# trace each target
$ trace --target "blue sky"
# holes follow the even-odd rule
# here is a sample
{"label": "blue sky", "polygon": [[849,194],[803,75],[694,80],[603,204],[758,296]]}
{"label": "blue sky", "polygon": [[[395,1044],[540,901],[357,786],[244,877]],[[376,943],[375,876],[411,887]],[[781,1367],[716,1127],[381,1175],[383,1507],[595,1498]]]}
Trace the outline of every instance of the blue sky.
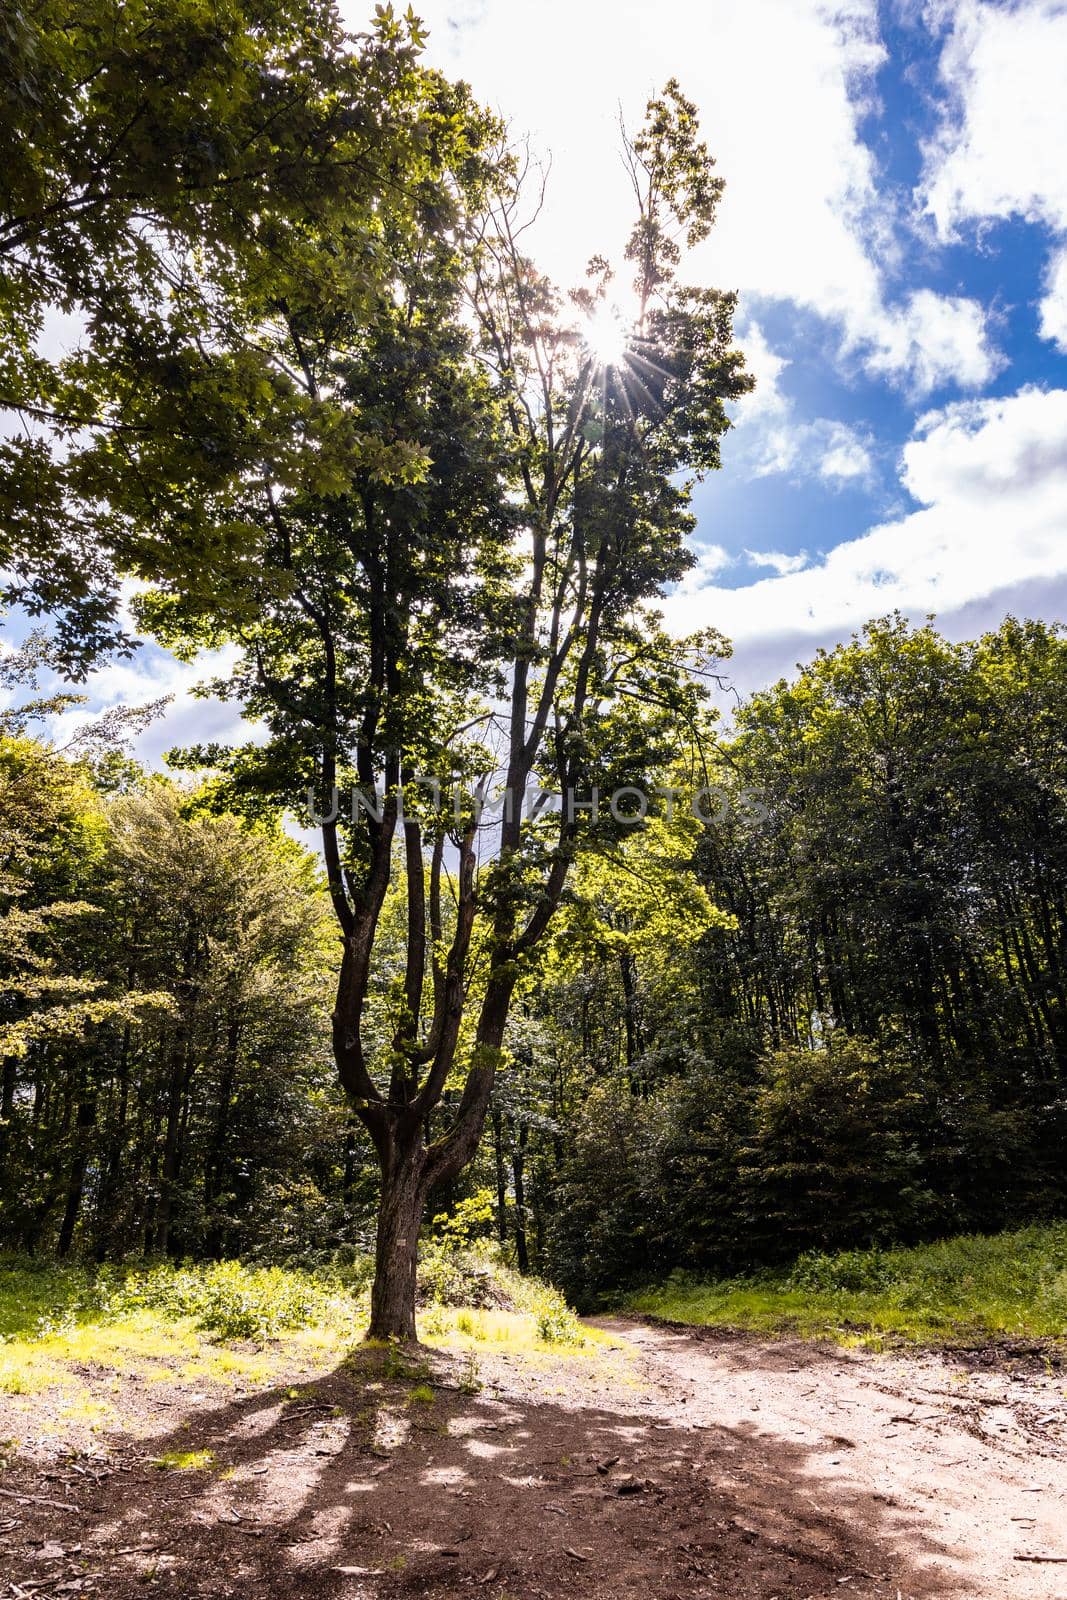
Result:
{"label": "blue sky", "polygon": [[735,639],[735,677],[744,688],[763,682],[895,606],[917,620],[934,611],[946,632],[959,637],[996,625],[1007,611],[1059,617],[1067,595],[1067,5],[1058,0],[987,4],[979,0],[846,0],[840,4],[795,0],[544,1],[530,9],[495,0],[443,0],[422,6],[432,30],[430,54],[511,117],[513,129],[553,156],[547,204],[534,236],[539,254],[565,283],[593,250],[616,254],[626,233],[626,185],[612,154],[617,106],[633,122],[648,94],[673,74],[699,106],[705,135],[728,185],[716,232],[686,264],[691,279],[740,290],[739,336],[759,381],[724,448],[724,470],[697,491],[699,567],[665,609],[674,628],[716,623]]}
{"label": "blue sky", "polygon": [[[739,339],[759,380],[724,447],[724,470],[697,490],[699,567],[664,607],[674,629],[714,624],[735,638],[735,678],[744,689],[766,681],[895,605],[918,621],[929,611],[957,638],[997,624],[1007,611],[1059,618],[1067,595],[1067,0],[890,0],[655,0],[423,0],[431,61],[472,84],[551,165],[546,206],[531,237],[535,254],[563,284],[577,282],[591,253],[619,256],[629,223],[626,183],[617,155],[617,114],[635,123],[648,96],[673,75],[700,108],[702,127],[728,186],[715,233],[684,266],[689,279],[740,291]],[[94,704],[175,692],[170,718],[145,738],[146,755],[184,739],[218,736],[232,713],[188,698],[197,673],[149,647],[134,665],[107,667],[92,683]],[[349,3],[349,24],[362,27],[368,9]]]}

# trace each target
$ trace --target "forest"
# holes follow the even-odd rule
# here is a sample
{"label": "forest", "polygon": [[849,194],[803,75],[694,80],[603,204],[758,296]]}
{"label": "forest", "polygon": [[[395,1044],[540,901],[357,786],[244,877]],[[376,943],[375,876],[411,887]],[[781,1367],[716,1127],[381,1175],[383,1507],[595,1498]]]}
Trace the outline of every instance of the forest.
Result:
{"label": "forest", "polygon": [[[986,1231],[1063,1213],[1065,1156],[1063,957],[1067,826],[1061,728],[1067,706],[1067,645],[1057,628],[1014,621],[968,645],[890,617],[709,725],[654,776],[683,796],[694,770],[717,800],[653,815],[577,866],[536,960],[518,987],[484,1133],[470,1167],[429,1199],[432,1214],[464,1208],[474,1235],[495,1236],[517,1261],[586,1300],[678,1267],[716,1275],[823,1251]],[[6,713],[3,743],[6,994],[2,1171],[5,1248],[102,1260],[152,1254],[314,1264],[347,1245],[371,1252],[379,1185],[374,1150],[339,1089],[331,1056],[330,1006],[337,937],[319,857],[276,825],[218,810],[213,789],[143,772],[112,744],[84,753],[48,747],[27,730],[39,703]],[[367,1034],[383,1048],[403,968],[407,889],[401,861],[382,905],[380,945],[367,1000]],[[33,675],[32,649],[5,659],[8,681]],[[461,1089],[451,1084],[432,1115],[447,1125]]]}
{"label": "forest", "polygon": [[[891,606],[749,693],[734,687],[729,605],[683,631],[671,606],[699,565],[704,481],[732,470],[727,440],[755,389],[738,291],[705,281],[725,181],[701,133],[700,109],[675,76],[617,123],[630,222],[576,285],[553,281],[534,253],[550,170],[472,86],[430,64],[424,23],[383,4],[362,30],[327,0],[19,0],[0,26],[0,995],[0,1399],[1,1561],[20,1575],[2,1595],[168,1591],[217,1597],[492,1593],[499,1600],[569,1593],[577,1563],[600,1563],[590,1595],[680,1595],[781,1596],[947,1594],[882,1510],[908,1463],[891,1425],[938,1417],[923,1517],[993,1415],[1018,1456],[1060,1450],[1067,1267],[1067,630],[1021,612],[972,635]],[[1056,1532],[1017,1461],[993,1484],[981,1498],[1039,1544],[1014,1554],[956,1508],[981,1559],[1041,1566],[1019,1596],[1040,1600]],[[149,758],[168,698],[100,697],[100,682],[162,660],[198,670],[204,729]],[[854,1465],[812,1499],[803,1454],[858,1446]],[[864,1439],[820,1433],[823,1409],[863,1413]],[[597,1498],[632,1506],[633,1534],[598,1513]],[[463,1520],[470,1473],[489,1510]]]}

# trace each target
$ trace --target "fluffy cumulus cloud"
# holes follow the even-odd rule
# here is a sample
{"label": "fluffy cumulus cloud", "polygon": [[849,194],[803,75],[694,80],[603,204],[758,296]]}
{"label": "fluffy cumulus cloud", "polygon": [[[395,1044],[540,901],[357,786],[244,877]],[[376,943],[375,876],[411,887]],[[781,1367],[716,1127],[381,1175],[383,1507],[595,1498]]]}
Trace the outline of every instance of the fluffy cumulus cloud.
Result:
{"label": "fluffy cumulus cloud", "polygon": [[697,547],[694,551],[695,560],[679,586],[678,593],[684,597],[696,594],[713,583],[722,571],[732,564],[733,559],[723,546],[716,544],[707,544]]}
{"label": "fluffy cumulus cloud", "polygon": [[236,651],[230,648],[204,654],[194,663],[179,662],[170,653],[146,644],[129,660],[111,662],[91,673],[85,687],[89,707],[76,707],[49,721],[48,735],[62,748],[82,727],[113,707],[138,707],[162,699],[169,700],[161,715],[131,742],[135,756],[151,768],[160,768],[166,750],[209,742],[242,743],[257,737],[255,726],[242,720],[236,706],[194,694],[197,685],[218,676],[225,676],[236,660]]}
{"label": "fluffy cumulus cloud", "polygon": [[1046,278],[1046,291],[1040,307],[1040,332],[1042,337],[1056,344],[1063,353],[1067,354],[1067,246],[1052,258]]}
{"label": "fluffy cumulus cloud", "polygon": [[947,296],[923,288],[910,296],[906,309],[888,310],[882,318],[866,359],[869,371],[890,376],[907,373],[912,390],[920,396],[951,382],[965,389],[981,389],[1002,367],[1003,361],[990,340],[985,312],[974,300],[963,297]]}
{"label": "fluffy cumulus cloud", "polygon": [[873,466],[869,440],[848,424],[821,418],[808,423],[800,423],[790,416],[762,430],[746,458],[743,453],[740,462],[756,477],[785,473],[795,478],[815,477],[834,487],[869,479]]}
{"label": "fluffy cumulus cloud", "polygon": [[738,334],[746,354],[746,363],[756,378],[756,388],[737,404],[735,418],[736,433],[731,442],[731,465],[756,478],[781,473],[797,478],[818,478],[832,487],[870,480],[873,470],[870,438],[844,422],[821,417],[805,423],[796,416],[795,407],[779,382],[790,362],[770,348],[759,324],[750,320]]}
{"label": "fluffy cumulus cloud", "polygon": [[[824,558],[795,572],[786,568],[743,588],[704,587],[698,599],[676,594],[669,603],[670,623],[682,632],[711,619],[735,638],[741,655],[759,651],[771,640],[789,640],[799,651],[839,638],[871,616],[898,608],[913,617],[957,611],[1007,588],[1037,579],[1046,584],[1067,574],[1067,542],[1063,535],[1063,507],[1067,498],[1067,390],[1024,388],[1011,397],[957,403],[923,416],[902,455],[901,481],[920,509],[835,546]],[[770,554],[760,561],[777,566]]]}
{"label": "fluffy cumulus cloud", "polygon": [[536,250],[548,268],[565,282],[574,281],[592,253],[619,254],[629,224],[630,198],[618,153],[618,106],[635,119],[648,95],[674,75],[700,109],[702,127],[728,185],[718,225],[694,266],[707,280],[816,312],[839,327],[843,354],[895,382],[923,392],[949,379],[963,386],[982,385],[998,365],[977,303],[925,293],[898,297],[888,279],[895,259],[892,206],[879,193],[875,163],[858,130],[884,57],[875,0],[664,0],[653,6],[642,0],[547,0],[523,9],[505,0],[423,0],[417,8],[431,28],[429,58],[470,80],[479,95],[509,114],[514,132],[553,157],[547,201],[536,231]]}
{"label": "fluffy cumulus cloud", "polygon": [[[947,31],[940,62],[946,110],[936,136],[928,145],[920,201],[942,238],[955,238],[968,223],[1017,216],[1042,225],[1067,241],[1067,160],[1067,9],[1060,0],[1028,0],[1008,6],[975,0],[939,6],[937,16]],[[1067,250],[1059,249],[1052,258],[1040,314],[1040,333],[1067,350]]]}
{"label": "fluffy cumulus cloud", "polygon": [[755,551],[746,549],[745,554],[750,565],[760,568],[770,568],[780,576],[800,571],[807,565],[808,557],[806,551],[793,554],[771,551]]}

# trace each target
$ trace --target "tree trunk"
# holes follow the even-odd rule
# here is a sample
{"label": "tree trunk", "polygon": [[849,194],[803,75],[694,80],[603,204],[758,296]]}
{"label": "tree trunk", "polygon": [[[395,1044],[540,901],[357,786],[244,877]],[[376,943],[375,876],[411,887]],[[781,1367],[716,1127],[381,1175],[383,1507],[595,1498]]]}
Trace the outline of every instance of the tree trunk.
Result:
{"label": "tree trunk", "polygon": [[60,1258],[66,1257],[71,1249],[83,1198],[85,1177],[89,1153],[89,1130],[94,1126],[96,1118],[96,1101],[85,1085],[78,1106],[75,1135],[68,1176],[65,1208],[55,1251]]}
{"label": "tree trunk", "polygon": [[497,1197],[497,1231],[499,1244],[503,1249],[507,1241],[507,1191],[503,1142],[503,1119],[500,1111],[494,1111],[492,1117]]}
{"label": "tree trunk", "polygon": [[426,1198],[425,1155],[417,1136],[416,1142],[402,1145],[394,1140],[382,1169],[382,1188],[377,1227],[375,1273],[371,1297],[371,1315],[367,1339],[415,1342],[416,1264],[418,1237]]}
{"label": "tree trunk", "polygon": [[8,1146],[14,1105],[14,1098],[17,1079],[17,1057],[9,1056],[4,1059],[0,1079],[0,1179],[6,1174]]}
{"label": "tree trunk", "polygon": [[190,1062],[190,1043],[187,1037],[181,1041],[181,1049],[176,1049],[172,1058],[167,1107],[159,1196],[155,1217],[155,1250],[162,1255],[169,1254],[172,1244],[171,1233],[182,1153],[182,1133],[185,1096],[192,1070]]}
{"label": "tree trunk", "polygon": [[236,1080],[240,1037],[240,1023],[232,1012],[228,1024],[211,1147],[205,1166],[204,1187],[205,1212],[208,1220],[206,1251],[209,1257],[218,1258],[222,1255],[225,1232],[224,1218],[218,1213],[217,1203],[223,1192],[226,1173],[226,1154],[234,1086]]}
{"label": "tree trunk", "polygon": [[528,1274],[529,1262],[526,1231],[526,1211],[524,1185],[525,1154],[529,1131],[527,1125],[523,1124],[517,1129],[517,1137],[512,1140],[512,1166],[515,1201],[515,1214],[516,1259],[519,1271],[523,1274]]}

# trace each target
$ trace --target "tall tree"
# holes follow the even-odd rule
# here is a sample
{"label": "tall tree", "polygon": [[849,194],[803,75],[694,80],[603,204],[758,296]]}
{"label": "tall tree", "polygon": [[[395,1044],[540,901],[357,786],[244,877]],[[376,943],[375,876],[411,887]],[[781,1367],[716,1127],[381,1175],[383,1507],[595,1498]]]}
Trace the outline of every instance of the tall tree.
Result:
{"label": "tall tree", "polygon": [[[636,784],[663,764],[677,714],[695,715],[699,693],[685,670],[693,649],[668,642],[646,604],[685,571],[689,476],[716,466],[728,401],[750,386],[731,341],[732,296],[675,284],[680,247],[708,233],[721,186],[697,137],[694,111],[672,83],[628,148],[639,215],[626,255],[635,281],[620,348],[608,364],[596,354],[610,282],[601,262],[589,286],[566,301],[522,258],[509,159],[466,94],[426,72],[414,90],[424,154],[401,205],[383,188],[376,248],[391,270],[375,296],[365,293],[363,222],[284,235],[273,265],[230,288],[222,340],[205,357],[211,396],[218,401],[252,349],[271,369],[251,426],[230,422],[228,471],[174,491],[192,444],[135,446],[136,472],[114,472],[113,449],[102,443],[91,464],[140,572],[157,581],[140,614],[161,639],[181,648],[234,640],[242,651],[234,675],[218,686],[264,722],[267,740],[235,751],[197,750],[188,759],[216,767],[222,802],[291,807],[310,785],[324,796],[323,849],[342,945],[333,1048],[341,1080],[379,1155],[381,1191],[371,1335],[414,1336],[416,1242],[427,1193],[462,1170],[480,1138],[516,982],[548,926],[579,848],[616,837],[626,822],[596,807],[594,793]],[[382,911],[395,870],[402,870],[406,903],[404,972],[385,1045],[364,1023]],[[466,777],[496,772],[511,798],[491,832],[476,800],[436,808],[420,777]],[[527,816],[521,799],[532,782],[549,781],[563,803]],[[353,785],[359,802],[337,815],[328,798]],[[188,573],[212,551],[210,583]]]}

